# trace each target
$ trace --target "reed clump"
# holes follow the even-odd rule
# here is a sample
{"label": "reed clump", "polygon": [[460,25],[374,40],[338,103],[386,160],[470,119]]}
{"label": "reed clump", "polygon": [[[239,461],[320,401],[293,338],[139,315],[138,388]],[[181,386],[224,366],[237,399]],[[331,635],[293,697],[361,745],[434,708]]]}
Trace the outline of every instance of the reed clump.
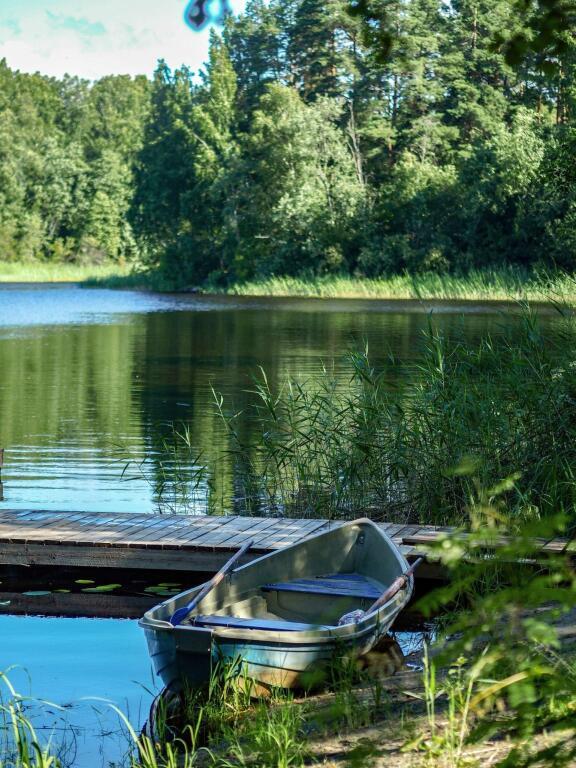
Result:
{"label": "reed clump", "polygon": [[576,296],[576,283],[572,275],[556,270],[527,270],[515,267],[505,267],[498,269],[471,270],[467,273],[455,274],[430,272],[424,273],[408,273],[372,278],[362,276],[338,275],[272,276],[255,280],[235,283],[226,287],[208,286],[208,290],[218,293],[253,296],[294,296],[316,298],[343,298],[407,300],[487,300],[513,301],[522,300],[547,302],[551,299],[573,300]]}
{"label": "reed clump", "polygon": [[144,481],[148,483],[159,511],[163,513],[197,513],[204,510],[204,502],[210,488],[210,474],[202,453],[194,445],[190,424],[183,424],[179,427],[171,424],[166,435],[160,439],[159,444],[154,452],[139,460],[125,460],[124,449],[120,448],[120,460],[124,465],[120,477],[126,481]]}
{"label": "reed clump", "polygon": [[137,267],[132,270],[114,265],[93,268],[35,263],[30,265],[0,264],[0,281],[28,281],[81,280],[89,287],[126,288],[142,288],[162,292],[182,291],[198,293],[264,297],[282,297],[443,301],[531,301],[535,302],[572,301],[576,298],[576,281],[572,274],[560,270],[538,269],[529,270],[513,266],[472,270],[458,274],[433,272],[410,273],[406,272],[371,278],[362,275],[334,274],[321,275],[310,273],[297,276],[277,275],[227,283],[211,281],[196,285],[185,285],[161,271]]}
{"label": "reed clump", "polygon": [[306,765],[320,764],[313,753],[312,742],[375,724],[387,711],[387,699],[378,677],[372,678],[343,652],[343,656],[338,655],[315,683],[321,684],[321,694],[317,699],[301,690],[297,699],[292,691],[279,688],[263,689],[247,676],[240,660],[216,663],[206,688],[185,690],[178,695],[161,696],[147,734],[138,736],[120,711],[132,737],[133,747],[132,768],[195,768],[200,765],[204,768],[302,768]]}
{"label": "reed clump", "polygon": [[268,513],[302,517],[350,518],[365,514],[373,519],[441,525],[462,523],[474,488],[469,471],[472,467],[475,480],[487,488],[494,477],[514,477],[507,492],[510,514],[516,520],[537,518],[562,510],[574,518],[576,449],[576,327],[569,313],[559,319],[552,334],[542,328],[536,315],[524,306],[519,327],[498,337],[485,336],[476,346],[443,337],[431,321],[427,334],[425,354],[407,383],[395,387],[394,367],[402,364],[392,358],[386,370],[375,370],[367,350],[348,354],[350,377],[346,386],[326,368],[310,380],[289,379],[278,390],[270,384],[263,370],[255,382],[253,403],[249,407],[250,435],[243,433],[238,416],[218,397],[217,408],[228,429],[230,450],[234,458],[240,509],[248,514]]}

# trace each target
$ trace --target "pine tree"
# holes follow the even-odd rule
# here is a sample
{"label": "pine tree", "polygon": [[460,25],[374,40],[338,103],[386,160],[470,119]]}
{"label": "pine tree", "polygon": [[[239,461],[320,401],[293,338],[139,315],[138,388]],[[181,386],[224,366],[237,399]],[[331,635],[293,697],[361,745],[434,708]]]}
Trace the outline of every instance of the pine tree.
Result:
{"label": "pine tree", "polygon": [[336,97],[349,94],[356,74],[358,34],[357,23],[348,15],[344,0],[301,0],[295,14],[294,23],[289,32],[290,39],[288,53],[293,81],[306,101],[311,101],[320,96]]}
{"label": "pine tree", "polygon": [[268,4],[261,0],[250,0],[242,16],[235,20],[229,19],[224,34],[224,38],[236,75],[238,87],[238,110],[244,121],[248,120],[265,90],[267,84],[279,81],[286,77],[283,62],[280,31],[281,26],[277,7],[273,4]]}
{"label": "pine tree", "polygon": [[497,31],[506,28],[512,21],[511,7],[508,0],[456,0],[445,13],[446,22],[437,70],[437,77],[443,87],[444,98],[439,99],[437,106],[445,123],[458,128],[458,142],[464,153],[473,140],[494,135],[501,124],[511,118],[515,101],[514,92],[517,81],[516,73],[506,63],[501,54],[493,50],[492,43]]}
{"label": "pine tree", "polygon": [[234,172],[238,151],[236,137],[237,125],[237,80],[226,43],[212,31],[210,41],[209,61],[203,77],[204,85],[199,91],[186,129],[191,143],[194,147],[193,172],[194,184],[185,197],[185,214],[188,221],[193,222],[186,242],[193,242],[194,246],[184,260],[191,260],[190,269],[198,277],[203,278],[214,272],[224,274],[237,246],[237,217]]}

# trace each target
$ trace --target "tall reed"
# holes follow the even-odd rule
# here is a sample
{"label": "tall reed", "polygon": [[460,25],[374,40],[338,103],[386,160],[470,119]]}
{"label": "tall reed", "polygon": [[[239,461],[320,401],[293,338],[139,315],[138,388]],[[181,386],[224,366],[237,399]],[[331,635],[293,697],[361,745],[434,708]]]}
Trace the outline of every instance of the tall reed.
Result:
{"label": "tall reed", "polygon": [[564,509],[573,517],[576,498],[576,364],[572,350],[576,341],[576,327],[569,315],[560,320],[552,335],[542,330],[535,314],[523,307],[520,330],[497,338],[486,337],[476,345],[444,339],[431,321],[424,356],[404,388],[392,388],[389,383],[390,371],[375,370],[367,350],[349,354],[350,383],[343,387],[327,368],[309,380],[291,379],[275,390],[262,370],[254,385],[255,399],[248,412],[256,437],[246,438],[237,423],[239,417],[221,397],[216,398],[219,413],[226,424],[245,512],[342,518],[366,514],[374,519],[437,524],[456,524],[466,519],[466,509],[475,488],[463,466],[474,468],[475,481],[487,486],[494,477],[517,475],[509,490],[511,514],[519,518],[536,517]]}
{"label": "tall reed", "polygon": [[106,280],[126,278],[130,272],[129,267],[110,262],[102,264],[84,265],[69,263],[43,261],[13,262],[6,262],[0,261],[0,282],[82,282],[90,280]]}
{"label": "tall reed", "polygon": [[154,451],[139,460],[125,460],[123,447],[119,449],[123,467],[121,478],[127,482],[145,480],[149,485],[159,513],[196,513],[200,510],[204,511],[204,504],[211,482],[210,473],[203,459],[202,452],[197,449],[193,442],[190,425],[184,424],[177,426],[170,424],[167,429],[167,434],[158,440]]}

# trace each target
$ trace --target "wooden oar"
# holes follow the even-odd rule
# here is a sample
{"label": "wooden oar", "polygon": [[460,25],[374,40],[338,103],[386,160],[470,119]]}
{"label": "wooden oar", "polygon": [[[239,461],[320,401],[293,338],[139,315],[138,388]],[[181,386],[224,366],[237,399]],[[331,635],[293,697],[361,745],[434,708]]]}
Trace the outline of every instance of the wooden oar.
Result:
{"label": "wooden oar", "polygon": [[392,598],[408,581],[410,577],[424,560],[424,558],[418,558],[411,567],[398,577],[394,581],[377,599],[368,609],[367,611],[357,610],[348,613],[342,616],[338,622],[338,626],[347,624],[356,623],[378,609]]}
{"label": "wooden oar", "polygon": [[227,574],[231,571],[233,566],[239,559],[242,555],[246,553],[253,543],[252,539],[241,547],[225,564],[188,604],[176,610],[170,619],[170,623],[174,626],[181,624],[195,607],[205,598],[212,589],[220,583]]}

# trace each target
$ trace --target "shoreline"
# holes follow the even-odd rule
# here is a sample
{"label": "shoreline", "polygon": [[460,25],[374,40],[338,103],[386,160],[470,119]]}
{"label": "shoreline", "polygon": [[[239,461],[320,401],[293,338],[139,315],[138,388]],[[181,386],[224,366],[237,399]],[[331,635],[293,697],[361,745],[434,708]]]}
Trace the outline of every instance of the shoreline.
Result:
{"label": "shoreline", "polygon": [[[554,314],[558,312],[556,304],[545,299],[481,298],[410,297],[406,298],[369,296],[272,295],[260,294],[240,294],[209,291],[194,291],[180,290],[160,291],[147,285],[123,286],[110,286],[98,284],[87,284],[81,281],[62,281],[44,282],[40,281],[0,282],[0,293],[15,290],[56,290],[63,289],[119,291],[194,299],[205,302],[213,302],[217,307],[271,309],[277,310],[297,308],[318,311],[355,311],[388,313],[429,314],[497,314],[501,312],[511,313],[515,310],[521,311],[524,304],[529,303],[532,309],[544,314]],[[572,305],[568,301],[561,311],[572,314]]]}
{"label": "shoreline", "polygon": [[403,274],[377,278],[346,276],[296,277],[275,277],[221,286],[210,283],[182,286],[170,282],[158,274],[129,271],[128,267],[111,264],[94,266],[10,264],[0,262],[0,287],[63,286],[77,286],[82,288],[124,289],[159,293],[253,299],[308,299],[407,302],[427,303],[432,302],[484,302],[494,305],[528,302],[550,306],[576,302],[576,278],[564,272],[529,272],[508,267],[500,270],[476,270],[464,275],[447,275],[432,273],[416,275]]}

